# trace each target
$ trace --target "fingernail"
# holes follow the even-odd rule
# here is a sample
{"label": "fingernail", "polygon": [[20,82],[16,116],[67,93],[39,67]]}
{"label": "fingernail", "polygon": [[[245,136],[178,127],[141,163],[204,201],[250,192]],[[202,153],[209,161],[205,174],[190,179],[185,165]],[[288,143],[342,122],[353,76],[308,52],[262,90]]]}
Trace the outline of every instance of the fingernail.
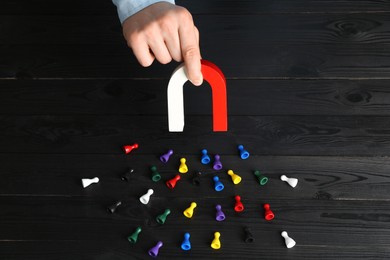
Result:
{"label": "fingernail", "polygon": [[196,79],[193,81],[192,82],[195,86],[199,86],[203,83],[203,79],[201,78],[197,79]]}

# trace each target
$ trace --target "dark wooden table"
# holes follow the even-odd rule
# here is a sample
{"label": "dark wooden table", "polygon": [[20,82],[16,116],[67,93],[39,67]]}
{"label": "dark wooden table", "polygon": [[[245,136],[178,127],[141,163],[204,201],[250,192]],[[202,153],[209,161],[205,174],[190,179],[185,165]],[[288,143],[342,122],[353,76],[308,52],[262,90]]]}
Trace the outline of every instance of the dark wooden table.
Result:
{"label": "dark wooden table", "polygon": [[[202,57],[218,64],[227,77],[229,132],[212,133],[211,92],[207,83],[198,88],[185,84],[186,127],[183,133],[168,133],[166,90],[169,78],[177,63],[164,66],[156,64],[147,69],[140,68],[123,39],[115,8],[109,0],[0,0],[0,205],[0,259],[150,259],[146,251],[160,239],[164,242],[159,259],[390,259],[390,55],[390,1],[346,0],[281,0],[277,1],[183,0],[176,2],[190,9],[201,34]],[[225,169],[234,169],[243,179],[241,184],[234,186],[225,172],[218,173],[226,187],[220,194],[213,190],[213,169],[200,163],[200,151],[206,147],[211,154],[220,153]],[[172,192],[162,182],[152,183],[149,167],[155,164],[165,180],[176,174],[180,157],[187,157],[190,170]],[[185,231],[191,233],[192,250],[186,253],[179,248]],[[198,203],[194,218],[188,220],[181,214],[192,200]],[[280,234],[285,229],[298,243],[293,249],[287,249]],[[126,239],[138,225],[144,228],[136,245],[131,245]],[[262,188],[252,174],[256,168],[269,177],[269,183]],[[293,189],[278,179],[283,174],[300,179],[297,188]],[[215,204],[221,204],[228,218],[223,223],[215,222]],[[156,191],[147,207],[137,200],[149,187]],[[221,232],[222,249],[216,251],[209,247],[215,231]],[[241,195],[246,210],[240,214],[233,212],[235,194]],[[169,207],[172,212],[164,225],[157,224],[153,218]],[[255,239],[253,244],[243,243],[243,226],[250,226]],[[270,223],[264,220],[263,203],[269,203],[276,216]],[[83,190],[80,178],[100,177],[100,183]],[[175,153],[167,165],[160,164],[158,157],[168,149],[174,149]],[[239,159],[236,147],[242,143],[252,155],[245,161]],[[191,174],[199,170],[205,172],[200,187],[191,184]],[[129,155],[123,154],[122,145],[139,142],[140,148]],[[137,172],[129,183],[119,178],[130,166]],[[114,214],[107,213],[106,207],[118,199],[123,203]]]}

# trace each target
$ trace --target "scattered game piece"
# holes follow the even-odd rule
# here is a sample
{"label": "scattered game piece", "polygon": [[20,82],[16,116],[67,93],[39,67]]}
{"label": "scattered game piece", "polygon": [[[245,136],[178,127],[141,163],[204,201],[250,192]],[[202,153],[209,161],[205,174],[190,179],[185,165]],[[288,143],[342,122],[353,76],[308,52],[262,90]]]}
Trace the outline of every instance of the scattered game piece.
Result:
{"label": "scattered game piece", "polygon": [[220,162],[220,157],[217,153],[217,155],[215,155],[215,160],[213,165],[213,169],[216,170],[221,170],[223,166],[222,165],[221,160]]}
{"label": "scattered game piece", "polygon": [[[221,70],[214,64],[205,60],[201,60],[201,69],[204,80],[208,82],[211,88],[212,92],[213,120],[213,131],[227,131],[227,103],[226,84],[226,80]],[[168,108],[168,123],[170,132],[182,132],[184,128],[184,107],[183,86],[188,80],[185,71],[184,63],[178,66],[174,71],[169,81],[167,90]]]}
{"label": "scattered game piece", "polygon": [[268,182],[268,178],[264,176],[259,172],[261,171],[256,170],[255,172],[254,170],[254,175],[257,177],[259,184],[263,186],[264,185]]}
{"label": "scattered game piece", "polygon": [[245,237],[244,241],[246,242],[244,243],[252,243],[254,242],[254,238],[249,228],[250,227],[244,227]]}
{"label": "scattered game piece", "polygon": [[152,180],[155,182],[159,181],[161,178],[161,176],[157,170],[157,167],[155,166],[151,166],[150,170],[152,171]]}
{"label": "scattered game piece", "polygon": [[141,227],[137,227],[135,231],[128,237],[128,241],[133,244],[135,244],[137,241],[139,234],[142,230]]}
{"label": "scattered game piece", "polygon": [[132,175],[133,175],[134,171],[134,169],[130,168],[121,176],[121,179],[124,181],[128,181],[130,180]]}
{"label": "scattered game piece", "polygon": [[241,201],[241,197],[238,195],[236,195],[235,198],[235,203],[234,210],[237,212],[242,212],[244,209],[244,207]]}
{"label": "scattered game piece", "polygon": [[191,244],[189,238],[190,240],[190,235],[189,233],[185,233],[184,235],[184,239],[181,245],[181,248],[186,251],[190,250],[191,248]]}
{"label": "scattered game piece", "polygon": [[280,179],[283,181],[287,182],[291,187],[295,188],[298,183],[298,179],[296,178],[289,178],[285,175],[281,175]]}
{"label": "scattered game piece", "polygon": [[85,188],[94,183],[98,183],[99,182],[99,178],[97,177],[95,177],[91,179],[86,178],[82,179],[82,183],[84,189]]}
{"label": "scattered game piece", "polygon": [[192,183],[195,185],[200,186],[200,180],[202,173],[200,172],[196,172],[193,174]]}
{"label": "scattered game piece", "polygon": [[188,207],[183,213],[185,217],[186,216],[188,218],[192,218],[194,211],[194,210],[197,206],[198,205],[194,202],[193,201],[190,205],[189,209]]}
{"label": "scattered game piece", "polygon": [[216,219],[217,221],[221,221],[225,220],[226,216],[225,218],[225,215],[222,210],[221,205],[216,205]]}
{"label": "scattered game piece", "polygon": [[220,249],[221,247],[220,238],[220,234],[219,232],[215,232],[214,234],[214,238],[211,244],[211,247],[214,249]]}
{"label": "scattered game piece", "polygon": [[157,257],[159,252],[159,249],[163,246],[163,242],[162,241],[158,241],[158,243],[148,251],[148,254],[153,257]]}
{"label": "scattered game piece", "polygon": [[272,220],[273,218],[274,220],[274,214],[270,208],[270,205],[268,204],[264,204],[265,214],[265,219],[268,221]]}
{"label": "scattered game piece", "polygon": [[166,209],[162,214],[156,217],[156,221],[160,224],[164,224],[168,215],[171,213],[170,209]]}
{"label": "scattered game piece", "polygon": [[139,199],[141,203],[146,205],[147,204],[149,203],[150,197],[154,192],[153,189],[148,189],[147,193],[141,196]]}
{"label": "scattered game piece", "polygon": [[107,208],[107,211],[111,213],[114,213],[117,209],[122,203],[121,201],[117,201],[117,202]]}
{"label": "scattered game piece", "polygon": [[133,149],[137,149],[138,148],[138,144],[136,143],[132,144],[134,145],[127,145],[123,146],[123,148],[126,154],[129,154]]}
{"label": "scattered game piece", "polygon": [[208,154],[208,151],[205,149],[204,149],[200,152],[202,152],[201,162],[202,164],[206,164],[210,163],[211,160]]}
{"label": "scattered game piece", "polygon": [[243,145],[238,145],[238,151],[239,149],[241,159],[245,160],[246,159],[248,158],[250,154],[249,153],[249,152],[245,150]]}
{"label": "scattered game piece", "polygon": [[180,178],[180,175],[176,175],[175,177],[167,181],[166,184],[168,188],[173,189],[176,185],[177,181],[180,180],[181,176]]}
{"label": "scattered game piece", "polygon": [[161,157],[160,155],[160,159],[163,163],[167,163],[170,157],[173,153],[173,150],[168,150],[168,151],[167,153],[162,155]]}
{"label": "scattered game piece", "polygon": [[185,158],[181,158],[180,161],[179,172],[182,173],[186,173],[188,172],[188,168],[186,164],[186,160]]}
{"label": "scattered game piece", "polygon": [[237,185],[238,184],[241,182],[242,178],[238,175],[233,172],[233,170],[228,170],[228,175],[230,175],[233,182],[233,183]]}
{"label": "scattered game piece", "polygon": [[281,236],[285,239],[285,243],[287,248],[291,248],[295,246],[296,244],[296,242],[294,241],[295,240],[289,237],[287,232],[285,231],[284,230],[281,234]]}
{"label": "scattered game piece", "polygon": [[223,186],[222,182],[219,181],[219,177],[218,176],[214,176],[213,178],[214,182],[214,187],[217,192],[218,190],[218,192],[223,190],[224,188],[224,184]]}

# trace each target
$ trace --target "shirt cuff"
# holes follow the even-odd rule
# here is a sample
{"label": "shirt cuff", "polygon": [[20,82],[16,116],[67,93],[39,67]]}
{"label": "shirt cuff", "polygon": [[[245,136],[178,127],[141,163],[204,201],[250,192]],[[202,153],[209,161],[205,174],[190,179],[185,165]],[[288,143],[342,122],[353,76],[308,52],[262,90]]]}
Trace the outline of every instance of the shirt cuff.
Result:
{"label": "shirt cuff", "polygon": [[175,0],[112,0],[115,5],[117,6],[117,10],[120,21],[122,23],[129,17],[149,6],[158,2],[168,2],[174,4],[175,4]]}

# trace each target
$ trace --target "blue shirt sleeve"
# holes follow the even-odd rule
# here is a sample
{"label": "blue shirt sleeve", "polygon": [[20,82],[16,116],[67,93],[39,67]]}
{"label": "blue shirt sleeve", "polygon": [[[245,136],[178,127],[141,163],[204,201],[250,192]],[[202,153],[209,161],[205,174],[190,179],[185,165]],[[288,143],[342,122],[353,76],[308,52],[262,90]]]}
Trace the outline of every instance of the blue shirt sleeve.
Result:
{"label": "blue shirt sleeve", "polygon": [[121,23],[123,23],[127,18],[131,16],[152,4],[159,2],[168,2],[174,4],[175,4],[175,0],[112,0],[113,2],[117,7],[118,15]]}

